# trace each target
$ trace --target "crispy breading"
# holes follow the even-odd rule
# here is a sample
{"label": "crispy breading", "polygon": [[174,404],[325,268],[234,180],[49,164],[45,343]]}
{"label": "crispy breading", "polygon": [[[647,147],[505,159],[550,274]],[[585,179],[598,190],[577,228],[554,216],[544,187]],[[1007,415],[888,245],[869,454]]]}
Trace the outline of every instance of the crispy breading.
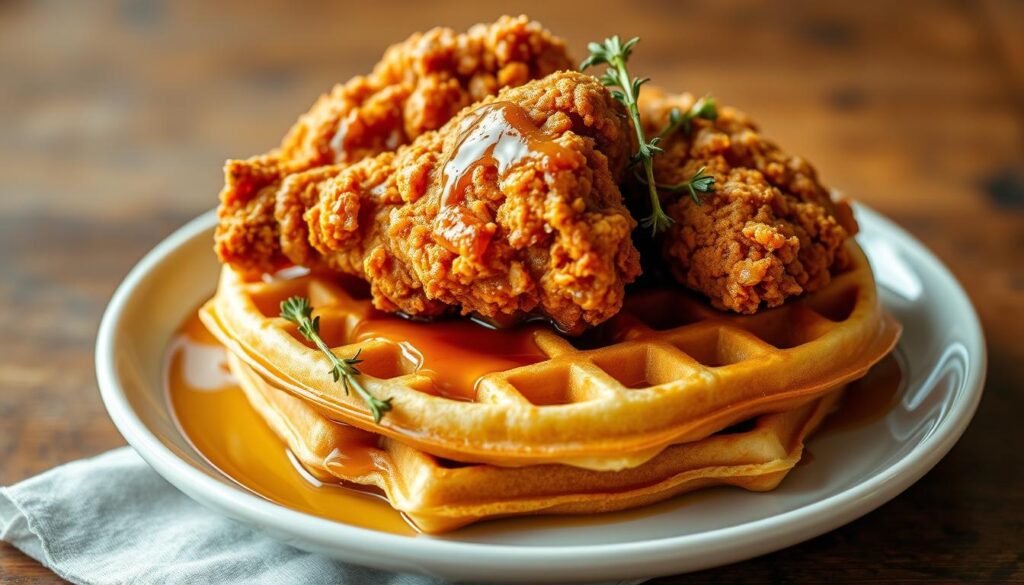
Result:
{"label": "crispy breading", "polygon": [[215,248],[221,259],[239,268],[257,272],[272,270],[284,262],[278,239],[278,220],[274,214],[274,197],[283,177],[327,164],[349,164],[407,143],[425,132],[438,129],[463,108],[497,92],[502,87],[517,86],[559,70],[573,67],[562,41],[524,16],[514,18],[506,16],[489,25],[476,25],[461,35],[446,27],[415,34],[388,49],[369,75],[356,77],[324,94],[293,126],[277,149],[245,160],[229,160],[225,166],[225,185],[221,193]]}
{"label": "crispy breading", "polygon": [[[804,159],[787,153],[762,136],[753,120],[731,107],[719,107],[716,121],[694,120],[690,134],[680,129],[658,145],[665,150],[654,158],[655,177],[659,185],[677,185],[688,180],[701,168],[715,177],[715,193],[703,197],[703,204],[697,205],[685,190],[669,194],[662,189],[663,203],[675,223],[660,238],[663,255],[677,281],[708,296],[714,306],[742,313],[754,313],[762,307],[780,306],[787,298],[820,289],[830,282],[831,272],[847,263],[842,243],[858,231],[851,209],[844,201],[834,201],[829,192],[820,182],[814,168]],[[686,113],[696,100],[690,94],[668,95],[653,88],[645,88],[641,95],[640,112],[647,135],[656,135],[665,125],[673,108]],[[643,201],[646,187],[633,186],[635,202]]]}
{"label": "crispy breading", "polygon": [[[450,309],[497,319],[540,313],[565,330],[575,332],[608,319],[621,309],[625,285],[639,274],[639,259],[630,237],[635,223],[624,206],[618,186],[635,144],[622,107],[592,76],[568,71],[504,91],[457,116],[438,131],[423,134],[410,145],[346,167],[332,167],[334,176],[325,179],[321,170],[289,176],[278,200],[294,214],[305,206],[305,228],[282,234],[284,241],[307,239],[311,246],[285,246],[302,252],[291,260],[318,264],[367,279],[378,308],[415,315],[435,315]],[[496,164],[473,166],[458,202],[446,200],[446,171],[478,113],[491,106],[520,108],[558,154],[533,151],[521,155],[500,172]]]}

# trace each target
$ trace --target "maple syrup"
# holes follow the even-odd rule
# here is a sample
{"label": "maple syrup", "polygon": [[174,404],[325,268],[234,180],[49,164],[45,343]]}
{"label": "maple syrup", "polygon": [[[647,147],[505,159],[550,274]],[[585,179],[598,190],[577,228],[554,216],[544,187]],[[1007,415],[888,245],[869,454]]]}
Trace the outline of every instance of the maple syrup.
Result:
{"label": "maple syrup", "polygon": [[441,208],[460,204],[468,187],[472,182],[475,169],[479,167],[490,167],[495,169],[500,177],[504,176],[513,166],[529,157],[545,158],[549,163],[564,160],[570,153],[538,127],[523,108],[510,102],[498,101],[476,108],[463,123],[456,147],[443,169]]}
{"label": "maple syrup", "polygon": [[542,361],[547,357],[534,342],[534,333],[543,326],[535,325],[500,330],[490,329],[467,320],[443,320],[432,322],[418,322],[375,311],[354,328],[352,341],[357,342],[372,338],[384,338],[399,344],[408,358],[419,372],[431,377],[439,394],[451,398],[470,401],[475,400],[477,381],[487,373],[506,370]]}
{"label": "maple syrup", "polygon": [[[168,398],[179,427],[196,449],[215,467],[248,490],[289,508],[354,525],[400,534],[412,534],[416,531],[381,496],[361,486],[341,485],[337,479],[305,469],[249,402],[227,365],[227,351],[202,324],[196,312],[183,322],[169,347],[165,376]],[[533,340],[539,324],[496,331],[463,319],[420,323],[371,309],[352,332],[351,342],[380,337],[398,343],[419,372],[432,378],[437,392],[453,399],[473,400],[478,379],[483,375],[541,361],[546,357]],[[325,468],[353,473],[355,468],[366,470],[375,466],[376,437],[370,433],[337,422],[345,445],[323,456]],[[302,276],[302,272],[280,278]]]}
{"label": "maple syrup", "polygon": [[[242,487],[269,500],[295,510],[357,526],[408,536],[417,532],[378,492],[306,470],[249,402],[227,366],[227,352],[206,329],[194,312],[180,327],[169,348],[165,376],[166,391],[175,418],[184,435],[207,461]],[[439,390],[452,398],[473,399],[477,379],[488,372],[515,367],[545,358],[532,339],[538,325],[495,331],[467,321],[415,322],[375,312],[354,330],[356,340],[378,337],[394,340],[412,353],[420,370],[434,378]],[[879,419],[899,401],[903,387],[903,373],[899,360],[890,354],[869,371],[865,377],[848,385],[841,407],[824,422],[823,432],[859,427]],[[509,520],[511,526],[543,526],[548,521],[563,525],[586,525],[633,519],[695,501],[698,493],[647,507],[605,514]],[[344,446],[324,456],[326,468],[372,468],[376,442],[371,433],[348,426]],[[813,463],[813,455],[806,450],[801,465]]]}
{"label": "maple syrup", "polygon": [[483,219],[464,202],[477,170],[494,170],[499,182],[518,164],[527,159],[534,159],[550,171],[554,165],[565,165],[572,153],[538,127],[523,108],[513,103],[498,101],[478,107],[462,121],[456,144],[442,170],[441,193],[435,228],[440,243],[452,252],[471,257],[478,257],[484,254],[497,228],[489,219]]}
{"label": "maple syrup", "polygon": [[[295,510],[357,526],[398,534],[410,535],[417,533],[381,496],[364,491],[341,486],[316,477],[304,469],[251,405],[227,368],[226,351],[201,324],[194,313],[181,326],[170,347],[165,375],[165,382],[172,411],[182,431],[195,448],[208,462],[244,488],[269,500]],[[339,455],[331,458],[334,465],[359,464],[357,451],[353,451],[345,457]]]}

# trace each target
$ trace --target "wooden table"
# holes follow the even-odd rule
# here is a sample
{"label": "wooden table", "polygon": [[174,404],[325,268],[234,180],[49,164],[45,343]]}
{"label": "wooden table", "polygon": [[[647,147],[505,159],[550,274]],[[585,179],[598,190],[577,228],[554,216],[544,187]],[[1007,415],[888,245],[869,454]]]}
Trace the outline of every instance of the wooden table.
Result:
{"label": "wooden table", "polygon": [[[527,2],[523,9],[569,40],[579,56],[587,41],[614,33],[644,36],[633,65],[665,87],[709,93],[750,112],[786,148],[811,157],[828,183],[891,216],[929,245],[952,269],[971,295],[983,320],[991,353],[988,388],[977,418],[960,443],[933,472],[891,503],[850,525],[801,545],[751,561],[686,577],[688,582],[893,581],[1024,581],[1024,465],[1020,414],[1024,409],[1024,105],[1024,3],[995,0],[980,3],[864,1],[835,6],[812,2],[779,4],[700,2],[576,9],[553,2]],[[0,297],[0,482],[10,484],[56,465],[124,444],[101,407],[93,372],[92,349],[100,313],[119,280],[142,254],[181,223],[214,205],[223,159],[262,151],[276,142],[294,118],[334,82],[367,70],[387,44],[436,23],[460,28],[498,15],[488,2],[452,2],[424,8],[386,8],[377,2],[300,9],[282,4],[131,1],[63,4],[8,2],[0,4]],[[0,583],[46,583],[58,579],[10,546],[0,545]]]}

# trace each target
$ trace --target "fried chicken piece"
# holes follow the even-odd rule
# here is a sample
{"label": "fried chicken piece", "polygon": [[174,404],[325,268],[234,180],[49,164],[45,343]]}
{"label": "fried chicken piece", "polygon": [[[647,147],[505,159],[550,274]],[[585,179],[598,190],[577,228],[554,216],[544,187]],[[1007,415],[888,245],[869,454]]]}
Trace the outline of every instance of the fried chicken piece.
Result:
{"label": "fried chicken piece", "polygon": [[438,129],[463,108],[506,87],[517,86],[573,65],[561,40],[524,16],[515,18],[504,16],[494,23],[474,26],[462,35],[444,27],[413,35],[403,42],[390,47],[369,75],[356,77],[325,94],[294,125],[276,150],[245,160],[229,160],[225,167],[225,185],[221,193],[215,248],[221,260],[252,272],[270,271],[284,262],[278,242],[278,222],[274,214],[274,197],[283,176],[328,164],[351,163],[403,145],[425,132]]}
{"label": "fried chicken piece", "polygon": [[[833,200],[828,190],[819,182],[815,169],[802,158],[788,154],[760,134],[754,121],[730,107],[719,107],[716,121],[695,119],[689,135],[681,128],[659,144],[665,151],[654,158],[655,177],[659,185],[677,185],[690,179],[701,168],[715,177],[715,193],[703,196],[703,204],[697,205],[686,190],[673,194],[667,210],[675,223],[660,237],[662,253],[677,281],[708,296],[715,307],[752,315],[763,306],[780,306],[787,298],[820,289],[830,283],[831,271],[844,267],[848,261],[842,244],[858,230],[848,203]],[[648,135],[656,135],[665,127],[673,107],[685,114],[696,101],[690,94],[668,95],[650,87],[641,93],[640,108],[642,122]],[[638,202],[646,199],[646,186],[633,199]]]}
{"label": "fried chicken piece", "polygon": [[346,166],[333,166],[289,176],[278,194],[278,207],[289,210],[281,232],[292,261],[358,275],[370,283],[376,307],[417,316],[434,316],[453,309],[498,320],[540,314],[567,332],[577,333],[614,315],[621,309],[625,286],[639,274],[639,256],[630,239],[635,222],[624,205],[618,186],[636,144],[623,108],[594,77],[567,70],[501,93],[463,111],[438,131],[425,133],[407,146]]}

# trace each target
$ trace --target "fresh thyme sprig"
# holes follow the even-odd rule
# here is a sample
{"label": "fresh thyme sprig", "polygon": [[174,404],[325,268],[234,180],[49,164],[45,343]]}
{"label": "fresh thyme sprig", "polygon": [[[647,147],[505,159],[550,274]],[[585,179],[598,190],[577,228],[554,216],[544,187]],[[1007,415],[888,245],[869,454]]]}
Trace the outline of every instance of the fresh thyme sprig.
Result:
{"label": "fresh thyme sprig", "polygon": [[705,194],[713,192],[714,188],[715,176],[705,174],[706,167],[701,167],[689,180],[672,185],[667,185],[657,184],[658,188],[676,192],[685,190],[689,191],[691,197],[696,204],[700,205],[702,202],[701,194]]}
{"label": "fresh thyme sprig", "polygon": [[598,79],[606,86],[610,87],[612,96],[626,107],[632,122],[639,145],[638,150],[633,159],[634,165],[637,161],[642,164],[651,201],[652,213],[641,221],[641,225],[646,228],[651,228],[654,235],[666,229],[672,224],[672,220],[662,208],[654,180],[652,158],[661,150],[657,145],[659,138],[647,141],[640,120],[637,102],[641,86],[650,79],[630,77],[626,64],[634,46],[639,42],[639,36],[622,43],[617,35],[606,39],[603,44],[594,42],[588,45],[591,54],[579,65],[581,72],[594,65],[607,64],[609,69]]}
{"label": "fresh thyme sprig", "polygon": [[717,106],[713,97],[706,96],[697,100],[685,114],[681,113],[678,108],[673,108],[669,114],[669,121],[665,128],[661,131],[657,137],[657,141],[663,141],[678,129],[682,128],[684,133],[689,134],[692,130],[692,120],[699,118],[711,121],[717,120]]}
{"label": "fresh thyme sprig", "polygon": [[648,186],[652,210],[652,214],[641,221],[643,227],[652,229],[653,235],[664,230],[674,222],[663,210],[657,189],[672,191],[688,190],[694,202],[698,205],[702,203],[701,194],[713,193],[715,177],[711,175],[706,175],[704,166],[687,181],[674,185],[660,185],[655,182],[653,170],[653,157],[662,151],[658,144],[680,128],[688,135],[692,130],[693,119],[716,120],[717,108],[713,98],[705,97],[697,100],[685,114],[676,109],[670,111],[668,125],[655,137],[648,142],[641,126],[638,108],[638,99],[641,86],[650,79],[630,77],[626,65],[633,48],[640,41],[637,36],[622,44],[618,36],[612,36],[603,43],[589,43],[590,54],[580,67],[581,71],[598,64],[607,64],[609,69],[599,78],[604,85],[613,88],[610,93],[627,108],[637,137],[639,146],[632,163],[642,163],[644,177],[636,173],[640,182]]}
{"label": "fresh thyme sprig", "polygon": [[[714,193],[715,176],[705,174],[706,167],[701,167],[686,181],[674,184],[656,183],[656,187],[660,190],[672,192],[679,192],[685,190],[689,191],[691,197],[695,204],[699,205],[703,204],[703,195]],[[634,176],[638,182],[646,184],[645,179],[634,171]]]}
{"label": "fresh thyme sprig", "polygon": [[[680,128],[686,135],[691,133],[693,120],[699,118],[711,121],[717,120],[717,106],[715,100],[708,95],[697,100],[683,115],[678,108],[673,108],[669,114],[669,121],[665,128],[660,132],[656,140],[660,141],[664,140]],[[698,205],[702,204],[701,194],[713,193],[714,189],[715,176],[705,174],[706,167],[701,167],[689,180],[672,185],[656,184],[657,188],[675,192],[688,190],[693,201]]]}
{"label": "fresh thyme sprig", "polygon": [[362,362],[359,351],[351,358],[344,359],[337,357],[319,335],[319,316],[313,318],[310,302],[306,297],[292,296],[281,303],[281,317],[295,324],[302,335],[316,346],[330,361],[332,365],[330,372],[335,382],[341,381],[347,396],[351,386],[367,405],[376,423],[379,423],[385,412],[392,410],[391,398],[380,400],[369,393],[357,378],[361,373],[357,366]]}

